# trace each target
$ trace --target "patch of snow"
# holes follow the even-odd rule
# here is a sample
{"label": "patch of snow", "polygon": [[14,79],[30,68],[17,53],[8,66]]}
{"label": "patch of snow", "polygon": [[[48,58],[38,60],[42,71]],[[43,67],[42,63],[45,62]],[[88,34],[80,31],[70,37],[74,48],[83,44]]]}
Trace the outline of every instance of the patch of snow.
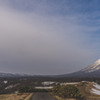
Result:
{"label": "patch of snow", "polygon": [[97,67],[96,70],[100,69],[100,67]]}
{"label": "patch of snow", "polygon": [[13,85],[10,85],[5,88],[6,89],[10,89],[14,87]]}
{"label": "patch of snow", "polygon": [[16,85],[10,85],[5,88],[6,90],[9,89],[16,87],[18,84],[14,84]]}
{"label": "patch of snow", "polygon": [[15,91],[15,94],[20,93],[17,91]]}
{"label": "patch of snow", "polygon": [[41,83],[43,84],[41,85],[51,85],[55,83],[56,82],[46,81]]}
{"label": "patch of snow", "polygon": [[70,82],[66,82],[64,83],[60,83],[60,85],[70,85],[79,84],[79,82],[74,82],[68,83]]}
{"label": "patch of snow", "polygon": [[3,81],[4,84],[7,84],[9,82],[7,81]]}
{"label": "patch of snow", "polygon": [[95,83],[93,86],[97,89],[100,90],[100,85],[99,85]]}
{"label": "patch of snow", "polygon": [[100,95],[100,90],[99,90],[92,88],[91,92],[97,95]]}
{"label": "patch of snow", "polygon": [[93,86],[94,88],[91,89],[91,92],[95,94],[100,95],[100,85],[99,85],[96,83],[94,83]]}
{"label": "patch of snow", "polygon": [[100,69],[100,59],[98,60],[91,65],[81,71],[89,72],[92,72]]}
{"label": "patch of snow", "polygon": [[87,72],[93,72],[95,70],[90,70]]}
{"label": "patch of snow", "polygon": [[94,63],[99,63],[100,65],[100,59],[99,59]]}
{"label": "patch of snow", "polygon": [[37,89],[52,89],[54,87],[51,86],[49,87],[34,87]]}

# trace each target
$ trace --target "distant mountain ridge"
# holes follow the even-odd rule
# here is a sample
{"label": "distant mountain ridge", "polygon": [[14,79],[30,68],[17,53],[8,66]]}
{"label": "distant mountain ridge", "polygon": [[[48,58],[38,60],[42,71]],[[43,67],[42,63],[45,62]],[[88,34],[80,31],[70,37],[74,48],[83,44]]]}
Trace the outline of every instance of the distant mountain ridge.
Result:
{"label": "distant mountain ridge", "polygon": [[0,73],[0,77],[20,77],[29,76],[31,75],[23,74],[18,74],[6,73]]}
{"label": "distant mountain ridge", "polygon": [[71,78],[70,77],[74,78],[73,77],[77,78],[86,77],[91,77],[89,78],[94,77],[98,77],[96,78],[100,77],[100,59],[98,59],[98,60],[94,62],[94,63],[83,69],[79,71],[68,74],[58,75],[32,75],[22,74],[18,74],[4,73],[0,73],[0,77],[31,77],[29,76],[34,77],[42,77],[40,78],[45,77],[58,78],[64,77],[68,78],[67,77]]}

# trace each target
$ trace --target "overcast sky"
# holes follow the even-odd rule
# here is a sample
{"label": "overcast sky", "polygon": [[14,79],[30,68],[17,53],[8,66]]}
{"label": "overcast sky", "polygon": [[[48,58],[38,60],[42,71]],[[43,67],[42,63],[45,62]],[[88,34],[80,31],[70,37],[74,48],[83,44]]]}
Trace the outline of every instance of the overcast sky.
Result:
{"label": "overcast sky", "polygon": [[80,70],[84,68],[95,61],[100,58],[100,0],[0,0],[0,72],[15,73],[29,74],[38,75],[46,75],[63,74],[72,72]]}

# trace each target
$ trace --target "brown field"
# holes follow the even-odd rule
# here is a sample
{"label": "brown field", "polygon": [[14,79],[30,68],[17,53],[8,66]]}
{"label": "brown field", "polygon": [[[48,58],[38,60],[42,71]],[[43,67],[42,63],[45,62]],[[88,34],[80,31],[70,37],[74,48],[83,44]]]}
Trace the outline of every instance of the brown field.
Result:
{"label": "brown field", "polygon": [[64,99],[63,99],[57,96],[54,97],[58,99],[56,100],[77,100],[75,99],[66,99],[68,98]]}
{"label": "brown field", "polygon": [[19,93],[17,94],[8,94],[0,95],[0,100],[29,100],[29,98],[33,95],[29,93]]}
{"label": "brown field", "polygon": [[100,95],[98,95],[91,93],[91,88],[93,88],[93,83],[82,82],[78,85],[77,86],[79,89],[82,95],[83,94],[86,98],[86,100],[100,100]]}

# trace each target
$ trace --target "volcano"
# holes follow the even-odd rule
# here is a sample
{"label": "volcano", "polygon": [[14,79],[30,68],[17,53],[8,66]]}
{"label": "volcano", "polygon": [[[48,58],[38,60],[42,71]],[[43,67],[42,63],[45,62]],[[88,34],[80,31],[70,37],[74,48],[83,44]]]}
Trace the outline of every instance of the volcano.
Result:
{"label": "volcano", "polygon": [[96,78],[100,77],[100,59],[98,59],[98,60],[94,62],[94,63],[79,71],[73,73],[62,75],[60,76],[63,77],[98,77]]}

